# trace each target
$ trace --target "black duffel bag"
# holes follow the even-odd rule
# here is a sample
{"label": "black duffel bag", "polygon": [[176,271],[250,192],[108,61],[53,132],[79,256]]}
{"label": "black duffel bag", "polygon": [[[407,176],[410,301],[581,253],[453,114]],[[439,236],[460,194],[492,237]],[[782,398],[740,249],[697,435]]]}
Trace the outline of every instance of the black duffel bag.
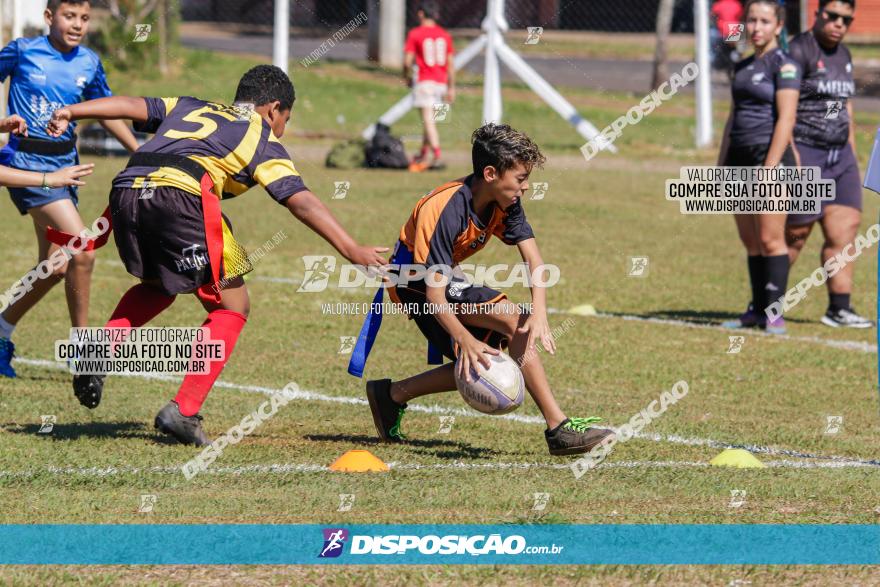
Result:
{"label": "black duffel bag", "polygon": [[389,127],[377,122],[375,133],[365,150],[367,166],[373,168],[408,169],[409,163],[402,141],[390,133]]}

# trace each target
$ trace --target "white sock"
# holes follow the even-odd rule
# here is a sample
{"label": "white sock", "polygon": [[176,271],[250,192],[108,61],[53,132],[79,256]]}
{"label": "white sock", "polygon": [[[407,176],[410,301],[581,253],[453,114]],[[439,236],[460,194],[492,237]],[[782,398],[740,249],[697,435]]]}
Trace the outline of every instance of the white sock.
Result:
{"label": "white sock", "polygon": [[10,339],[15,328],[15,325],[8,323],[3,317],[0,313],[0,338]]}

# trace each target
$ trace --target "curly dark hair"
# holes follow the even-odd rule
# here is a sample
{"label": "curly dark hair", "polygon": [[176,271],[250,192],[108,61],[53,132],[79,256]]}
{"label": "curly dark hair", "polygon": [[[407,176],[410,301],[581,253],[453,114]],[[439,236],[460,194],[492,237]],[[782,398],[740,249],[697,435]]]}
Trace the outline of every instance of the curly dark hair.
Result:
{"label": "curly dark hair", "polygon": [[254,67],[243,75],[239,83],[234,100],[238,102],[249,102],[258,107],[279,100],[281,110],[290,110],[295,102],[295,91],[292,81],[285,72],[276,66],[263,64]]}
{"label": "curly dark hair", "polygon": [[471,140],[473,144],[472,151],[473,170],[476,175],[481,175],[485,167],[492,166],[501,174],[519,163],[523,164],[529,171],[535,166],[542,167],[546,159],[539,148],[527,135],[514,129],[508,125],[489,123],[477,129],[473,132]]}

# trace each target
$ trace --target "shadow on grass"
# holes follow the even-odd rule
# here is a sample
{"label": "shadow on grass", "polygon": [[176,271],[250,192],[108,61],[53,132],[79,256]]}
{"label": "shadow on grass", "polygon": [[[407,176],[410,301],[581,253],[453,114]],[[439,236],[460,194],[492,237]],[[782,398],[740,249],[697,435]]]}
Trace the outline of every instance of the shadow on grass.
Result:
{"label": "shadow on grass", "polygon": [[[412,439],[399,444],[413,448],[415,453],[456,461],[463,459],[493,459],[501,454],[491,449],[480,447],[474,447],[468,444],[448,440],[430,439]],[[338,434],[334,435],[304,435],[307,440],[319,442],[339,442],[354,443],[358,445],[365,445],[376,446],[385,444],[375,437],[356,435]]]}
{"label": "shadow on grass", "polygon": [[49,382],[61,386],[70,387],[70,380],[55,373],[39,374],[36,372],[30,372],[22,369],[21,366],[16,366],[17,374],[16,380],[31,382]]}
{"label": "shadow on grass", "polygon": [[122,422],[91,422],[55,424],[50,433],[38,433],[41,428],[41,424],[1,424],[0,428],[10,433],[30,435],[49,438],[53,440],[76,440],[82,438],[137,439],[152,440],[160,444],[178,444],[176,440],[164,436],[147,427],[143,422],[135,421],[126,421]]}
{"label": "shadow on grass", "polygon": [[[677,310],[658,310],[653,312],[634,313],[603,311],[603,314],[622,318],[633,317],[646,319],[671,320],[697,325],[708,326],[720,326],[722,322],[737,319],[741,314],[737,312],[709,311]],[[786,322],[806,324],[816,322],[811,320],[795,319],[785,317]]]}

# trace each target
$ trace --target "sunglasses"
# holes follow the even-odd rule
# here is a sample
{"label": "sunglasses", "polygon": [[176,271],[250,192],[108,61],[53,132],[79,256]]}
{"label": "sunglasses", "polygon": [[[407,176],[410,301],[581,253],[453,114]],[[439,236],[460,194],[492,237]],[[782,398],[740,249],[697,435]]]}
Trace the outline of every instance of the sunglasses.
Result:
{"label": "sunglasses", "polygon": [[823,18],[830,22],[835,22],[842,19],[844,26],[850,26],[855,17],[851,16],[842,15],[832,11],[824,10],[823,13]]}

